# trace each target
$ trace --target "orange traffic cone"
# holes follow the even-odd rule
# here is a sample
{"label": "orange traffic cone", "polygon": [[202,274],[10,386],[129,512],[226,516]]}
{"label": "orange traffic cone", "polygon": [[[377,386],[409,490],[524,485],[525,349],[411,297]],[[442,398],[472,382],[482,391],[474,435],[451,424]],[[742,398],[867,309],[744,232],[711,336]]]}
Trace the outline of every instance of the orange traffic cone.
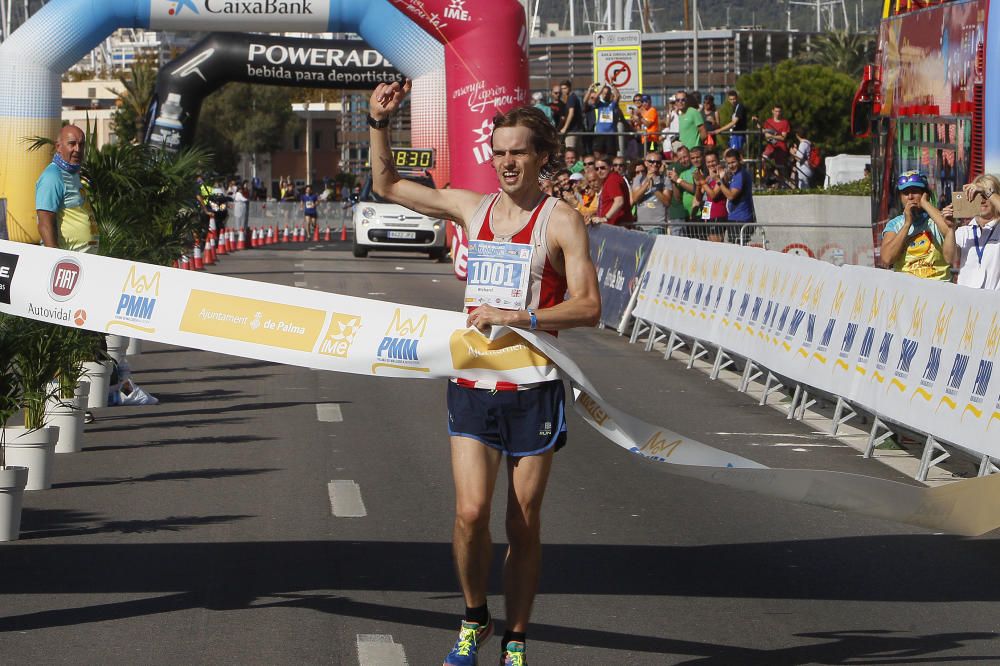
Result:
{"label": "orange traffic cone", "polygon": [[225,256],[228,252],[227,247],[228,243],[227,239],[228,237],[228,233],[224,231],[220,234],[218,242],[214,250],[214,254],[218,256]]}
{"label": "orange traffic cone", "polygon": [[312,238],[312,242],[317,242],[320,240],[319,231],[318,225],[315,225],[313,231]]}
{"label": "orange traffic cone", "polygon": [[331,231],[329,226],[327,225],[325,228],[323,236],[323,241],[326,242],[330,242],[331,240]]}
{"label": "orange traffic cone", "polygon": [[216,261],[215,251],[212,240],[206,240],[203,256],[203,262],[204,266],[213,265]]}
{"label": "orange traffic cone", "polygon": [[238,236],[236,244],[236,251],[246,250],[246,237],[245,232],[243,228],[241,228],[238,233]]}
{"label": "orange traffic cone", "polygon": [[179,261],[179,267],[183,270],[192,270],[191,264],[187,255],[182,255]]}
{"label": "orange traffic cone", "polygon": [[258,244],[258,232],[256,228],[251,229],[251,238],[250,245],[252,248],[256,248]]}
{"label": "orange traffic cone", "polygon": [[175,259],[173,262],[172,267],[176,269],[176,268],[180,268],[180,264],[179,259]]}
{"label": "orange traffic cone", "polygon": [[343,225],[342,226],[340,236],[340,241],[343,241],[342,242],[347,240],[347,234],[346,221],[341,224]]}
{"label": "orange traffic cone", "polygon": [[204,264],[202,252],[200,245],[196,242],[193,247],[193,270],[204,270]]}
{"label": "orange traffic cone", "polygon": [[287,225],[285,225],[282,232],[281,237],[281,243],[288,243],[290,239],[289,238],[289,230]]}

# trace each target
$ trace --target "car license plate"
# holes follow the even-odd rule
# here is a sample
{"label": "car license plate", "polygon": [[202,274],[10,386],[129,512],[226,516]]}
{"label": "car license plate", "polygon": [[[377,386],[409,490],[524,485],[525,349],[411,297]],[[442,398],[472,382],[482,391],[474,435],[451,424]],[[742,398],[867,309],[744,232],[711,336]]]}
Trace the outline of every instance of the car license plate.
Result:
{"label": "car license plate", "polygon": [[388,239],[405,240],[414,240],[416,237],[416,231],[401,231],[389,230],[388,233]]}

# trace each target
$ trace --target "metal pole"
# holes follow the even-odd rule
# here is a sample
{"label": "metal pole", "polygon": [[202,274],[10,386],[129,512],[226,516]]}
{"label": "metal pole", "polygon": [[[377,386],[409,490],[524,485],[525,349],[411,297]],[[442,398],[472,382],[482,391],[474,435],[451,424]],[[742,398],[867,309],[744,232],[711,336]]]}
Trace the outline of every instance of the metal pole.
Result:
{"label": "metal pole", "polygon": [[569,0],[569,23],[571,35],[575,35],[575,0]]}
{"label": "metal pole", "polygon": [[[313,145],[312,138],[312,116],[311,111],[307,110],[306,112],[306,173],[305,184],[308,185],[312,183],[312,149]],[[309,104],[307,102],[307,109]]]}
{"label": "metal pole", "polygon": [[692,16],[693,30],[693,90],[699,91],[699,62],[698,51],[699,23],[698,4],[697,0],[692,0],[693,18]]}
{"label": "metal pole", "polygon": [[623,0],[614,0],[614,25],[616,30],[622,30],[624,27],[624,13]]}

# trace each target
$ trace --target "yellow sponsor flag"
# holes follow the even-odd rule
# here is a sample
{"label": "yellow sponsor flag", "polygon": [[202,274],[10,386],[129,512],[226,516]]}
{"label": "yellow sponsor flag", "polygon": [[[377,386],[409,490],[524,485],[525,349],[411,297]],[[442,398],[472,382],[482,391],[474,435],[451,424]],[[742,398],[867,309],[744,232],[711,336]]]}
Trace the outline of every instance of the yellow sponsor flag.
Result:
{"label": "yellow sponsor flag", "polygon": [[263,345],[295,351],[311,352],[322,330],[327,314],[320,310],[222,294],[192,289],[180,322],[179,331]]}

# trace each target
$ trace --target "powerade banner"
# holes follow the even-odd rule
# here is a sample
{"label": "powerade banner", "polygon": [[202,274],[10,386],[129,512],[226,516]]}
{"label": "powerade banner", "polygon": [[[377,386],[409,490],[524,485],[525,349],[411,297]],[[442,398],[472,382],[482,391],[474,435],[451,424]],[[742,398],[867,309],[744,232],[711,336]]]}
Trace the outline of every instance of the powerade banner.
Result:
{"label": "powerade banner", "polygon": [[631,297],[636,288],[653,244],[654,239],[645,233],[628,230],[610,225],[602,224],[589,227],[591,257],[596,267],[602,302],[601,322],[607,327],[618,329],[631,301]]}
{"label": "powerade banner", "polygon": [[561,379],[571,384],[576,412],[606,438],[660,471],[797,502],[849,511],[967,535],[978,535],[1000,527],[1000,474],[928,488],[852,474],[819,470],[774,469],[639,419],[612,406],[548,334],[496,327],[488,337],[466,326],[466,314],[168,268],[0,240],[1,266],[11,266],[5,285],[9,304],[0,299],[0,312],[71,327],[127,334],[137,338],[251,358],[338,372],[419,379],[442,379],[454,376],[525,383]]}
{"label": "powerade banner", "polygon": [[402,80],[403,76],[388,60],[361,40],[336,40],[307,39],[255,34],[213,33],[160,71],[157,84],[157,92],[150,110],[151,123],[147,123],[147,143],[175,152],[193,141],[199,111],[204,97],[230,81],[271,85],[337,89],[372,89],[379,83]]}

